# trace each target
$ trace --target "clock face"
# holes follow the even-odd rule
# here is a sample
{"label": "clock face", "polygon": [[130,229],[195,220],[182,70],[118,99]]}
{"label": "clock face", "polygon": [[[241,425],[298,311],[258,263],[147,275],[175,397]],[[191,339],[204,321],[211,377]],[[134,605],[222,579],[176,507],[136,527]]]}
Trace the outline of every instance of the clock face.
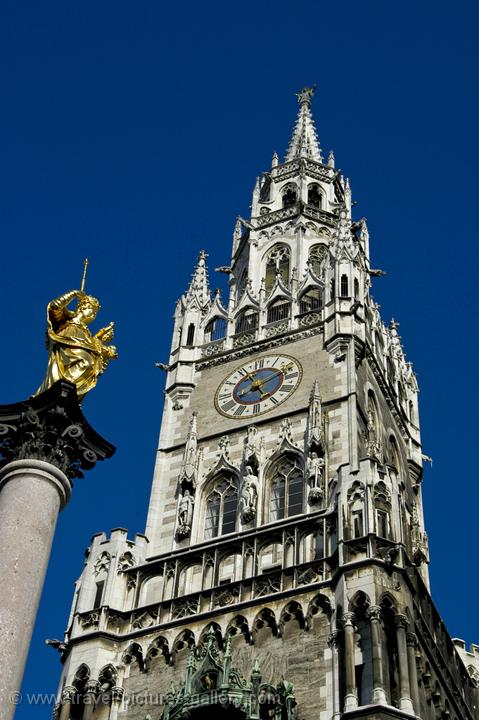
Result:
{"label": "clock face", "polygon": [[268,355],[249,362],[233,371],[221,384],[216,392],[215,401],[216,409],[222,414],[231,418],[245,418],[255,416],[269,411],[289,398],[299,385],[302,375],[302,369],[300,363],[292,357],[284,355]]}

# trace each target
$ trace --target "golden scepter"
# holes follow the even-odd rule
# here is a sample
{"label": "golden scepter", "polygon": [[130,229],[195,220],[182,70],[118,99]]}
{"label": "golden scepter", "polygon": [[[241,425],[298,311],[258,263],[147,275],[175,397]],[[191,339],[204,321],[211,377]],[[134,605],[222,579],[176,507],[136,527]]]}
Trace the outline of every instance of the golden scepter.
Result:
{"label": "golden scepter", "polygon": [[80,291],[84,293],[85,284],[86,280],[86,276],[88,265],[88,259],[87,257],[84,261],[84,266],[81,284]]}

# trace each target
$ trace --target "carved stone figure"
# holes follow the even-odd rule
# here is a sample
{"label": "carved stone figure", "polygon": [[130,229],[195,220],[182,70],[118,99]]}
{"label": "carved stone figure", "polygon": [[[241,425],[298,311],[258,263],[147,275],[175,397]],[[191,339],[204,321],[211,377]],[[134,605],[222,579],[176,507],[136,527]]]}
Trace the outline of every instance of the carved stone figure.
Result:
{"label": "carved stone figure", "polygon": [[242,519],[245,523],[249,522],[256,516],[258,488],[258,479],[256,475],[254,475],[252,467],[248,465],[246,468],[246,473],[243,478],[240,491],[239,506]]}
{"label": "carved stone figure", "polygon": [[[43,392],[59,380],[69,381],[76,386],[78,397],[80,401],[97,383],[98,378],[105,370],[109,361],[118,357],[116,347],[107,344],[113,339],[114,329],[113,321],[93,335],[87,326],[95,319],[100,307],[99,301],[81,290],[73,290],[48,303],[47,311],[47,347],[49,354],[46,376],[36,394]],[[73,310],[69,307],[75,299],[77,303]]]}
{"label": "carved stone figure", "polygon": [[311,452],[307,462],[307,475],[310,486],[309,501],[314,504],[320,501],[323,496],[323,472],[325,463],[324,458],[318,456],[317,452]]}
{"label": "carved stone figure", "polygon": [[178,516],[178,521],[179,525],[177,531],[177,535],[180,537],[185,537],[190,535],[193,516],[193,512],[194,500],[189,491],[185,489],[185,492],[179,503]]}

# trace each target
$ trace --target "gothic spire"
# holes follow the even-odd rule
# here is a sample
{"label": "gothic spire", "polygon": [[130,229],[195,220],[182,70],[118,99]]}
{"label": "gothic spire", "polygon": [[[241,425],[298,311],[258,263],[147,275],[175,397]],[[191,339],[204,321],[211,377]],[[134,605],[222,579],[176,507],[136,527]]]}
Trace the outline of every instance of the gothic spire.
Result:
{"label": "gothic spire", "polygon": [[310,88],[305,88],[296,94],[299,105],[299,109],[291,140],[288,149],[285,162],[291,161],[298,157],[304,157],[309,158],[318,162],[323,162],[320,146],[313,118],[311,112],[311,99],[314,94],[316,85]]}
{"label": "gothic spire", "polygon": [[206,260],[207,256],[206,252],[202,250],[199,254],[198,260],[187,292],[185,298],[186,306],[192,308],[196,307],[202,311],[205,306],[209,304],[211,299],[208,278],[208,272],[206,264]]}

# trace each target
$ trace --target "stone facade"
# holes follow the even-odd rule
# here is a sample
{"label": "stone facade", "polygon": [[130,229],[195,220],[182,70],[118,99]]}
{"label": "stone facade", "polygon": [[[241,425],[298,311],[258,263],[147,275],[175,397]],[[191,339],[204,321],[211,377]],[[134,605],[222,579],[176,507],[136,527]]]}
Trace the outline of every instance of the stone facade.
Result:
{"label": "stone facade", "polygon": [[160,367],[166,371],[165,405],[145,536],[129,540],[124,529],[95,537],[80,578],[62,650],[64,663],[57,711],[61,719],[140,720],[213,713],[241,718],[320,720],[347,718],[479,719],[477,654],[450,638],[431,600],[428,583],[428,550],[421,495],[422,459],[415,374],[405,356],[395,320],[385,326],[370,292],[371,278],[382,273],[370,267],[367,222],[353,220],[350,184],[334,168],[334,154],[324,163],[310,109],[312,91],[299,93],[299,114],[284,164],[274,155],[271,169],[258,180],[253,193],[251,218],[236,221],[229,274],[230,294],[227,303],[210,293],[205,253],[201,252],[187,292],[177,303],[170,359]]}

